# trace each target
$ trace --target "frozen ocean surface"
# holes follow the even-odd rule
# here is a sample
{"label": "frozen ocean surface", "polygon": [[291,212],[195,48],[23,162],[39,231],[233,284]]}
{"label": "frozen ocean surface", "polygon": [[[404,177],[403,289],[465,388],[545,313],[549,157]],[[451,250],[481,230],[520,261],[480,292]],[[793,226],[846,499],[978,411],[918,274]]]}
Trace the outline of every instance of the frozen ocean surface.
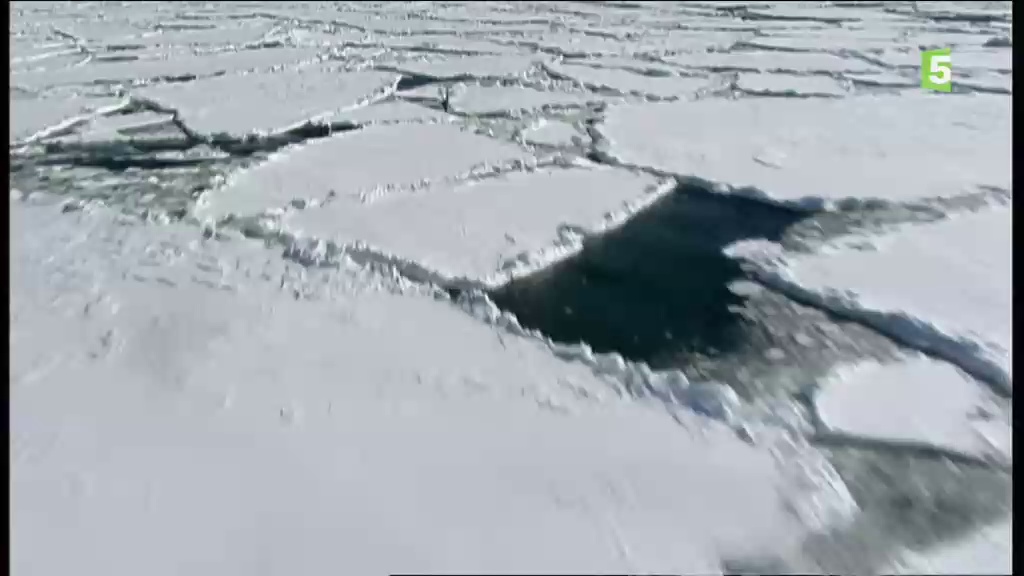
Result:
{"label": "frozen ocean surface", "polygon": [[[1011,10],[1010,2],[418,2],[14,3],[10,6],[11,549],[13,574],[263,574],[440,572],[879,573],[1010,573],[1012,545]],[[921,49],[953,47],[953,91],[929,94],[919,87]]]}

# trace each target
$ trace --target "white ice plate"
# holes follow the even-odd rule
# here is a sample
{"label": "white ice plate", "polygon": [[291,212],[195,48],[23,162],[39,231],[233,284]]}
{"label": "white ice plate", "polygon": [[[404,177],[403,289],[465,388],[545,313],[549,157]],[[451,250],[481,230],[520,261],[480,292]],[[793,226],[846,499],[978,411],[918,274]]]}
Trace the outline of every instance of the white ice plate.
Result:
{"label": "white ice plate", "polygon": [[1012,391],[1012,212],[1006,208],[992,208],[976,213],[958,214],[940,222],[908,226],[876,239],[876,250],[863,250],[841,245],[820,254],[793,256],[771,273],[771,281],[779,281],[790,289],[820,295],[825,305],[861,316],[878,327],[935,349],[945,357],[977,374],[982,373],[1006,391]]}
{"label": "white ice plate", "polygon": [[973,71],[967,74],[961,74],[958,69],[953,81],[954,87],[958,84],[977,90],[1008,94],[1012,94],[1012,74],[1004,74],[987,71]]}
{"label": "white ice plate", "polygon": [[357,124],[381,124],[401,122],[437,122],[452,121],[453,117],[441,111],[401,100],[383,102],[344,111],[338,114],[335,119],[348,121]]}
{"label": "white ice plate", "polygon": [[[952,49],[951,56],[954,68],[974,68],[1005,73],[1013,71],[1012,50],[1001,48],[964,48],[962,49]],[[871,55],[875,58],[889,66],[900,68],[919,68],[921,64],[921,56],[919,51],[899,52],[889,50],[877,55]]]}
{"label": "white ice plate", "polygon": [[149,112],[141,112],[129,115],[120,115],[100,117],[93,120],[87,125],[65,139],[65,141],[88,142],[106,142],[150,136],[164,137],[173,135],[184,139],[184,135],[172,123],[173,117],[168,114]]}
{"label": "white ice plate", "polygon": [[516,77],[525,74],[539,59],[534,56],[502,55],[504,56],[450,56],[428,60],[414,60],[392,65],[396,70],[403,73],[415,74],[440,79],[461,78],[465,77],[482,78]]}
{"label": "white ice plate", "polygon": [[[642,36],[637,42],[638,47],[637,52],[673,53],[680,52],[703,52],[711,50],[723,50],[727,49],[737,42],[752,38],[753,32],[728,32],[716,30],[701,30],[685,29],[687,30],[650,31]],[[626,27],[627,31],[633,27]]]}
{"label": "white ice plate", "polygon": [[547,108],[574,108],[608,100],[608,98],[582,92],[574,93],[536,90],[529,88],[472,85],[456,92],[452,98],[452,105],[454,109],[467,114],[514,114],[539,110]]}
{"label": "white ice plate", "polygon": [[218,219],[230,214],[251,215],[282,207],[293,200],[323,200],[332,192],[343,197],[359,198],[385,192],[390,189],[417,186],[430,181],[465,175],[474,167],[528,159],[531,155],[513,144],[478,135],[454,125],[436,124],[432,125],[401,125],[374,127],[315,141],[277,153],[268,161],[232,177],[225,186],[212,192],[206,202],[197,207],[198,216]]}
{"label": "white ice plate", "polygon": [[71,42],[49,42],[25,40],[20,40],[12,37],[9,44],[11,57],[10,62],[12,71],[21,68],[46,65],[48,60],[75,55],[84,60],[84,55]]}
{"label": "white ice plate", "polygon": [[808,53],[765,51],[734,51],[726,52],[688,53],[665,57],[665,61],[688,68],[707,69],[723,69],[770,72],[813,73],[834,73],[845,72],[862,73],[876,71],[878,67],[857,59],[842,57],[826,53]]}
{"label": "white ice plate", "polygon": [[942,447],[959,453],[1005,461],[1010,458],[1012,428],[1008,421],[987,421],[978,416],[986,411],[992,411],[991,396],[984,387],[951,365],[922,356],[918,356],[893,364],[864,363],[838,370],[824,384],[816,396],[816,408],[823,424],[830,430],[841,434],[883,441]]}
{"label": "white ice plate", "polygon": [[49,97],[38,98],[20,97],[10,99],[10,141],[21,141],[45,130],[70,124],[95,114],[99,111],[117,106],[122,101],[114,98],[89,98],[70,95],[63,96],[56,95]]}
{"label": "white ice plate", "polygon": [[337,29],[332,31],[328,31],[312,29],[293,29],[289,31],[289,36],[296,45],[301,46],[330,46],[343,47],[347,44],[354,44],[361,45],[368,41],[367,35],[359,31],[350,29]]}
{"label": "white ice plate", "polygon": [[506,270],[545,257],[545,250],[555,250],[566,241],[559,238],[559,228],[600,231],[607,221],[621,221],[630,212],[629,208],[655,192],[656,179],[610,168],[560,169],[515,174],[473,182],[435,186],[415,193],[396,193],[371,203],[335,202],[318,209],[308,209],[291,214],[284,225],[291,230],[313,237],[332,240],[339,244],[362,242],[381,252],[409,261],[447,278],[465,279],[478,283],[500,283]]}
{"label": "white ice plate", "polygon": [[585,141],[584,136],[571,123],[555,120],[541,120],[535,125],[524,131],[523,137],[526,142],[533,143],[542,144],[550,146],[568,146],[576,144],[579,141]]}
{"label": "white ice plate", "polygon": [[385,36],[377,39],[392,49],[398,50],[413,47],[418,48],[427,47],[441,51],[460,52],[484,54],[502,54],[508,57],[515,57],[514,51],[507,46],[503,46],[487,40],[485,35],[478,39],[470,37],[458,36],[450,36],[430,34],[412,35],[399,38],[393,38]]}
{"label": "white ice plate", "polygon": [[317,51],[313,48],[283,48],[246,50],[200,55],[185,53],[170,54],[163,58],[153,57],[131,61],[91,62],[78,66],[55,69],[48,69],[12,74],[12,82],[36,89],[60,85],[87,84],[98,82],[122,82],[145,81],[156,78],[212,75],[220,73],[235,73],[256,70],[268,70],[275,67],[311,61],[317,57]]}
{"label": "white ice plate", "polygon": [[843,96],[847,93],[833,78],[826,76],[805,76],[786,74],[740,73],[736,85],[742,90],[756,95],[777,96]]}
{"label": "white ice plate", "polygon": [[338,16],[338,20],[354,26],[360,27],[384,37],[392,37],[396,38],[406,35],[432,32],[437,33],[452,32],[451,27],[446,28],[444,22],[426,18],[409,17],[408,8],[397,9],[398,14],[392,15],[387,14],[388,8],[365,11],[361,13],[343,13]]}
{"label": "white ice plate", "polygon": [[897,5],[889,8],[894,11],[906,15],[912,15],[922,18],[930,18],[941,16],[950,19],[965,21],[970,18],[1010,19],[1012,15],[1012,4],[1006,1],[984,2],[953,2],[941,1],[923,1],[907,5]]}
{"label": "white ice plate", "polygon": [[562,65],[554,64],[548,67],[554,74],[569,78],[590,88],[601,88],[613,90],[621,94],[633,94],[663,98],[685,97],[693,95],[700,89],[706,87],[711,83],[710,79],[703,77],[661,76],[649,76],[622,69],[577,65]]}
{"label": "white ice plate", "polygon": [[846,9],[829,6],[806,6],[798,3],[794,6],[789,3],[782,3],[778,5],[767,7],[750,7],[749,12],[753,15],[761,16],[766,19],[776,19],[788,21],[799,20],[817,21],[826,24],[846,24],[860,21],[867,16],[877,20],[878,15],[888,16],[892,20],[901,18],[894,15],[887,15],[881,11],[868,9]]}
{"label": "white ice plate", "polygon": [[[992,34],[979,31],[964,30],[957,32],[947,32],[925,31],[910,34],[906,41],[916,48],[933,49],[951,47],[955,50],[963,48],[974,50],[979,48],[992,38]],[[1002,49],[1009,50],[1007,47]]]}
{"label": "white ice plate", "polygon": [[396,74],[384,72],[346,72],[330,65],[315,65],[297,69],[237,76],[222,76],[185,83],[163,84],[136,90],[133,94],[178,111],[182,120],[190,129],[202,134],[226,134],[238,136],[253,133],[272,133],[312,120],[328,119],[340,111],[358,104],[393,87],[398,79]]}
{"label": "white ice plate", "polygon": [[867,51],[893,48],[905,44],[902,40],[902,31],[894,28],[880,29],[874,27],[867,29],[831,28],[824,30],[790,31],[780,31],[764,36],[757,37],[744,42],[746,48],[752,48],[769,50],[800,51],[851,50]]}
{"label": "white ice plate", "polygon": [[609,152],[621,161],[683,175],[692,175],[738,187],[754,186],[773,200],[802,202],[854,198],[879,198],[895,201],[957,196],[989,186],[1005,189],[1011,188],[1011,102],[1006,96],[929,94],[915,92],[899,95],[868,95],[838,99],[792,99],[788,98],[723,100],[621,106],[611,108],[600,131],[607,137]]}
{"label": "white ice plate", "polygon": [[[275,29],[273,23],[246,21],[240,23],[236,21],[217,21],[207,28],[161,30],[157,25],[166,23],[156,22],[153,26],[133,27],[127,22],[120,23],[114,22],[106,24],[112,30],[106,30],[91,23],[87,25],[72,26],[65,31],[80,36],[90,45],[148,48],[160,46],[188,46],[207,49],[216,46],[241,46],[259,41]],[[119,32],[118,26],[124,30]]]}
{"label": "white ice plate", "polygon": [[521,38],[515,37],[496,39],[497,43],[542,49],[560,55],[583,56],[614,55],[627,55],[644,50],[636,43],[613,38],[576,34],[566,31],[531,33]]}
{"label": "white ice plate", "polygon": [[84,18],[82,14],[65,14],[58,8],[56,14],[45,16],[38,14],[36,18],[45,19],[49,29],[50,37],[70,43],[76,43],[97,48],[106,45],[117,46],[143,44],[147,42],[149,36],[157,35],[150,27],[150,23],[144,20],[134,21],[122,18],[110,19]]}
{"label": "white ice plate", "polygon": [[561,65],[570,66],[585,65],[610,69],[618,68],[639,73],[649,73],[654,76],[678,76],[678,68],[674,66],[627,56],[610,55],[600,57],[562,61]]}
{"label": "white ice plate", "polygon": [[878,71],[880,72],[867,74],[843,74],[843,77],[855,82],[855,89],[859,85],[870,87],[893,88],[899,89],[908,88],[916,88],[920,86],[920,78],[909,75],[904,76],[890,71]]}

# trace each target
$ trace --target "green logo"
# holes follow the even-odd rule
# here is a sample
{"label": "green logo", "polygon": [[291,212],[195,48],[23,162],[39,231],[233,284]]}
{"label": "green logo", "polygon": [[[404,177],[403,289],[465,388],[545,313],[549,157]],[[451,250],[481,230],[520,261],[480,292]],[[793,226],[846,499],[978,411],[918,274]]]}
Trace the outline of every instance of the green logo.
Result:
{"label": "green logo", "polygon": [[946,48],[921,52],[921,88],[942,92],[951,92],[952,86],[952,72],[951,49]]}

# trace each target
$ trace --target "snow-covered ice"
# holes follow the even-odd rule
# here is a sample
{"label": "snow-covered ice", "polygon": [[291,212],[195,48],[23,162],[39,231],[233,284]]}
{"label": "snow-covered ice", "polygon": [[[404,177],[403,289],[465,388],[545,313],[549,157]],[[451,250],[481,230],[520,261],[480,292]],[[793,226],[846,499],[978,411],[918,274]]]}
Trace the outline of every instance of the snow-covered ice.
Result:
{"label": "snow-covered ice", "polygon": [[540,59],[528,56],[503,55],[499,56],[474,56],[452,57],[431,61],[415,60],[394,65],[395,69],[401,73],[412,74],[439,79],[484,78],[504,78],[521,76],[530,70]]}
{"label": "snow-covered ice", "polygon": [[[293,231],[342,244],[362,242],[385,253],[409,260],[444,277],[489,283],[512,265],[528,265],[546,248],[572,249],[560,235],[560,230],[597,231],[628,214],[630,205],[642,205],[644,198],[659,191],[653,178],[605,168],[577,169],[546,170],[462,183],[443,184],[412,193],[397,192],[371,203],[340,201],[294,213],[285,220],[285,227]],[[418,217],[429,212],[429,218]]]}
{"label": "snow-covered ice", "polygon": [[843,74],[843,77],[857,84],[871,87],[894,88],[914,88],[918,87],[920,83],[920,79],[911,75],[903,75],[890,71],[880,71],[875,73],[851,74],[852,73]]}
{"label": "snow-covered ice", "polygon": [[52,127],[57,127],[64,123],[73,123],[117,106],[122,100],[108,97],[90,98],[73,96],[64,98],[55,98],[33,99],[17,97],[10,100],[10,113],[9,134],[11,142],[23,140]]}
{"label": "snow-covered ice", "polygon": [[236,175],[222,188],[211,192],[206,203],[197,209],[200,217],[218,219],[231,214],[245,216],[283,207],[293,200],[324,200],[332,193],[355,198],[385,192],[390,188],[410,187],[449,176],[463,175],[482,165],[496,165],[517,160],[525,162],[531,155],[513,144],[500,142],[475,134],[457,126],[438,124],[432,125],[376,127],[326,138],[282,153],[262,164]]}
{"label": "snow-covered ice", "polygon": [[584,140],[583,134],[571,124],[563,121],[543,120],[523,132],[523,137],[526,142],[534,144],[542,144],[552,146],[567,146],[574,145]]}
{"label": "snow-covered ice", "polygon": [[898,29],[881,30],[871,29],[867,30],[843,28],[831,28],[824,30],[816,30],[797,32],[787,31],[754,38],[743,42],[743,46],[748,49],[758,49],[803,52],[816,52],[824,50],[848,50],[869,51],[890,48],[899,41],[900,33]]}
{"label": "snow-covered ice", "polygon": [[395,100],[356,108],[343,111],[336,116],[338,120],[347,121],[357,125],[403,122],[426,122],[433,123],[451,121],[451,117],[442,111],[399,100]]}
{"label": "snow-covered ice", "polygon": [[52,24],[63,32],[80,40],[90,47],[111,47],[123,49],[146,50],[158,47],[166,48],[183,47],[202,49],[216,48],[224,45],[235,46],[242,46],[255,43],[268,36],[275,28],[272,22],[236,21],[226,20],[221,22],[216,26],[185,29],[175,28],[172,21],[154,22],[147,27],[134,26],[128,21],[91,21],[71,22],[65,25],[57,21]]}
{"label": "snow-covered ice", "polygon": [[[481,55],[497,54],[504,55],[510,61],[497,61],[493,59],[489,62],[506,70],[510,65],[523,64],[515,58],[517,50],[513,47],[503,46],[487,40],[487,34],[478,39],[468,37],[440,36],[436,34],[407,35],[396,39],[385,35],[381,37],[381,44],[392,49],[427,49],[432,52],[442,53],[447,52],[454,54]],[[473,60],[471,71],[485,69],[480,65],[488,61]],[[493,76],[494,70],[485,70],[485,74]],[[519,73],[521,69],[513,69],[513,74]],[[466,62],[459,62],[464,67]],[[463,68],[463,74],[467,68]]]}
{"label": "snow-covered ice", "polygon": [[173,115],[159,112],[142,112],[134,114],[92,117],[88,125],[77,132],[69,134],[61,141],[90,142],[100,144],[141,137],[145,135],[165,135],[170,132],[175,134],[178,130],[173,125]]}
{"label": "snow-covered ice", "polygon": [[624,42],[619,39],[600,36],[576,34],[566,31],[530,33],[518,37],[513,37],[500,41],[500,43],[518,47],[532,47],[561,56],[633,55],[638,49],[638,45],[628,42]]}
{"label": "snow-covered ice", "polygon": [[909,94],[850,97],[839,99],[812,99],[702,100],[697,102],[626,105],[611,108],[600,130],[608,140],[608,153],[622,162],[687,176],[695,176],[736,188],[753,187],[779,201],[807,201],[876,198],[895,201],[958,196],[987,187],[1010,189],[1012,164],[1010,138],[1011,107],[1008,98],[981,94],[956,96]]}
{"label": "snow-covered ice", "polygon": [[452,108],[462,113],[477,115],[514,115],[529,111],[541,109],[579,108],[591,104],[601,103],[608,98],[584,92],[572,93],[536,90],[537,89],[494,86],[480,86],[474,85],[456,92],[452,97]]}
{"label": "snow-covered ice", "polygon": [[1012,75],[986,71],[973,71],[959,76],[955,81],[955,85],[966,87],[975,90],[1006,94],[1012,94]]}
{"label": "snow-covered ice", "polygon": [[50,87],[81,84],[110,83],[128,83],[155,79],[197,76],[212,76],[220,73],[231,72],[235,73],[253,70],[265,71],[283,65],[314,61],[317,55],[315,49],[283,47],[271,50],[244,50],[200,55],[188,53],[176,54],[162,58],[156,57],[127,61],[119,61],[99,63],[94,66],[72,66],[61,68],[35,70],[11,74],[12,83],[22,85],[32,89],[44,89]]}
{"label": "snow-covered ice", "polygon": [[312,120],[328,121],[341,110],[352,107],[394,86],[398,79],[396,74],[375,71],[346,72],[335,66],[318,65],[266,74],[251,74],[239,76],[221,76],[188,83],[163,84],[134,91],[133,95],[156,103],[162,107],[177,111],[180,119],[192,130],[201,134],[226,134],[238,136],[254,133],[272,133]]}
{"label": "snow-covered ice", "polygon": [[838,371],[833,378],[825,382],[815,401],[819,417],[829,431],[878,440],[935,446],[966,454],[1005,460],[1010,457],[1011,439],[1010,423],[993,415],[984,418],[985,413],[992,410],[990,398],[978,383],[949,364],[921,357],[892,364],[867,364],[852,366]]}
{"label": "snow-covered ice", "polygon": [[669,62],[686,68],[749,71],[804,73],[837,73],[844,72],[863,73],[877,70],[877,67],[863,61],[825,53],[765,52],[702,52],[686,53],[664,58]]}
{"label": "snow-covered ice", "polygon": [[793,5],[786,3],[772,5],[760,6],[753,6],[748,11],[750,15],[768,19],[807,20],[829,24],[841,24],[861,21],[864,17],[880,18],[890,20],[898,18],[894,15],[890,15],[876,11],[864,11],[846,8],[836,8],[829,6],[814,6],[810,3]]}
{"label": "snow-covered ice", "polygon": [[[1005,48],[965,48],[952,51],[953,60],[958,69],[979,69],[1005,73],[1012,72],[1012,51]],[[888,50],[874,57],[888,66],[899,68],[919,68],[921,63],[919,52],[914,51],[908,52]]]}
{"label": "snow-covered ice", "polygon": [[840,96],[845,95],[845,91],[840,84],[830,77],[824,76],[802,76],[786,74],[742,73],[738,77],[736,84],[739,89],[755,95],[778,96]]}
{"label": "snow-covered ice", "polygon": [[768,273],[786,289],[813,292],[825,300],[827,306],[870,318],[870,322],[903,338],[919,342],[977,374],[985,374],[1000,390],[1012,390],[1011,352],[1012,348],[1012,213],[1004,208],[993,208],[973,213],[959,214],[939,222],[908,226],[873,239],[876,248],[869,250],[842,244],[816,254],[791,257]]}
{"label": "snow-covered ice", "polygon": [[592,88],[611,90],[621,94],[631,94],[664,98],[674,98],[691,96],[700,89],[709,86],[713,81],[704,77],[661,76],[648,76],[621,69],[574,65],[553,65],[548,68],[558,76],[566,78]]}

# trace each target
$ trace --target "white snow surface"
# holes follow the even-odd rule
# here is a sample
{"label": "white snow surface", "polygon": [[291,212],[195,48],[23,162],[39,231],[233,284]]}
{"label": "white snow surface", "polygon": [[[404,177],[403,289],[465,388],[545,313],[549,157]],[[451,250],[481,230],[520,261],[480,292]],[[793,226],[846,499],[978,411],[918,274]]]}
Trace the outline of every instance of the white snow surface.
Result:
{"label": "white snow surface", "polygon": [[621,94],[633,94],[663,98],[675,98],[691,96],[700,89],[707,87],[712,83],[710,79],[701,77],[661,76],[649,76],[622,69],[597,67],[578,65],[552,65],[548,68],[560,77],[565,77],[589,87],[612,90]]}
{"label": "white snow surface", "polygon": [[347,72],[336,66],[316,65],[271,73],[213,77],[189,83],[164,84],[137,90],[134,95],[177,111],[181,120],[192,130],[202,134],[244,135],[252,132],[272,133],[312,120],[328,121],[342,109],[353,107],[393,86],[399,78],[396,74],[375,71]]}
{"label": "white snow surface", "polygon": [[507,279],[502,273],[523,266],[529,266],[534,258],[541,258],[545,248],[556,249],[561,244],[567,251],[575,247],[565,234],[598,231],[616,220],[659,190],[655,178],[607,168],[584,169],[577,168],[546,170],[467,182],[443,184],[414,192],[397,192],[372,202],[339,201],[293,213],[283,223],[290,231],[342,244],[364,243],[380,251],[415,263],[446,278],[467,279],[477,283],[494,284]]}
{"label": "white snow surface", "polygon": [[571,124],[563,121],[542,120],[535,125],[530,127],[523,132],[523,139],[529,143],[556,146],[570,146],[586,140],[582,133]]}
{"label": "white snow surface", "polygon": [[313,61],[318,53],[315,49],[283,47],[271,50],[244,50],[205,54],[184,53],[126,61],[105,62],[94,66],[70,66],[62,68],[51,68],[12,73],[11,82],[35,89],[69,85],[83,85],[100,82],[115,83],[126,83],[163,77],[200,76],[210,76],[226,72],[266,71],[282,65]]}
{"label": "white snow surface", "polygon": [[99,143],[116,141],[120,139],[133,138],[152,134],[163,135],[169,132],[178,133],[177,129],[173,125],[173,115],[165,113],[151,112],[143,112],[124,116],[116,115],[95,117],[90,120],[89,125],[76,132],[65,137],[62,141],[93,142]]}
{"label": "white snow surface", "polygon": [[400,100],[395,100],[347,110],[338,114],[337,119],[351,122],[355,124],[382,124],[400,122],[415,122],[434,123],[451,121],[451,117],[439,110]]}
{"label": "white snow surface", "polygon": [[541,109],[572,108],[580,108],[590,103],[601,103],[609,98],[588,93],[580,92],[571,93],[539,90],[528,88],[472,85],[454,93],[452,97],[452,107],[462,113],[478,115],[515,115],[519,113]]}
{"label": "white snow surface", "polygon": [[100,46],[139,49],[149,49],[155,47],[187,47],[201,49],[208,49],[224,45],[241,46],[255,43],[269,36],[274,30],[274,26],[271,22],[234,21],[222,22],[218,25],[183,29],[175,27],[175,23],[161,19],[144,28],[135,26],[130,22],[122,20],[106,21],[98,21],[94,20],[62,23],[57,16],[51,23],[63,32],[73,36],[92,48]]}
{"label": "white snow surface", "polygon": [[997,93],[1012,94],[1012,74],[1006,74],[987,71],[972,71],[971,73],[960,75],[955,82],[957,85],[977,90]]}
{"label": "white snow surface", "polygon": [[[1005,48],[966,48],[964,49],[956,49],[951,52],[953,60],[958,68],[969,69],[973,68],[1006,73],[1012,72],[1012,51]],[[876,56],[880,61],[889,66],[907,68],[915,68],[920,67],[920,54],[916,51],[899,51],[887,50]]]}
{"label": "white snow surface", "polygon": [[1005,461],[1010,458],[1012,429],[1009,422],[980,416],[991,409],[989,394],[978,383],[949,364],[922,357],[915,357],[904,361],[891,364],[866,363],[838,370],[832,379],[824,383],[816,398],[816,410],[824,425],[832,432],[872,439],[941,447],[960,453]]}
{"label": "white snow surface", "polygon": [[88,211],[59,216],[56,208],[12,204],[11,387],[12,485],[12,570],[18,574],[289,574],[318,572],[379,573],[410,571],[717,571],[722,554],[764,554],[791,546],[802,532],[789,511],[800,499],[768,453],[740,441],[728,430],[697,419],[686,429],[652,406],[619,400],[589,369],[557,359],[535,340],[503,335],[441,300],[365,289],[351,278],[320,287],[325,296],[292,297],[314,285],[255,242],[203,242],[195,229],[173,224],[158,231]]}
{"label": "white snow surface", "polygon": [[911,88],[919,86],[921,80],[915,77],[911,74],[902,75],[895,72],[887,71],[881,71],[876,73],[854,74],[843,74],[844,78],[866,86],[890,88]]}
{"label": "white snow surface", "polygon": [[1007,97],[983,95],[930,95],[908,94],[849,97],[840,99],[798,99],[782,98],[722,100],[618,106],[611,108],[600,130],[608,140],[608,152],[620,162],[687,176],[695,176],[735,188],[752,187],[776,201],[815,202],[853,198],[878,198],[896,201],[958,196],[986,186],[1009,190],[1011,186],[1011,105]]}
{"label": "white snow surface", "polygon": [[470,76],[484,78],[513,77],[522,75],[541,60],[530,56],[502,55],[500,56],[475,56],[453,57],[432,61],[415,60],[395,65],[400,72],[427,76],[434,78],[457,78]]}
{"label": "white snow surface", "polygon": [[667,57],[665,61],[687,68],[800,73],[811,73],[868,72],[877,70],[877,66],[858,60],[825,53],[763,52],[693,52]]}
{"label": "white snow surface", "polygon": [[236,175],[222,188],[211,192],[207,203],[197,208],[197,214],[204,218],[218,219],[231,214],[252,215],[283,207],[293,200],[324,200],[330,193],[357,198],[385,193],[390,189],[416,186],[452,175],[468,174],[473,168],[513,161],[525,161],[531,156],[516,145],[477,135],[457,126],[442,124],[406,126],[381,126],[330,137],[282,152],[266,162]]}
{"label": "white snow surface", "polygon": [[18,98],[10,98],[9,135],[11,143],[23,140],[51,128],[66,124],[81,122],[94,115],[117,106],[121,101],[117,99],[104,97],[94,98],[72,96],[64,98],[44,98],[40,99]]}
{"label": "white snow surface", "polygon": [[515,48],[500,45],[487,40],[488,34],[484,34],[478,40],[471,37],[457,37],[445,35],[440,35],[436,34],[409,35],[396,38],[386,35],[380,36],[381,44],[393,48],[428,48],[441,52],[450,52],[454,54],[470,54],[475,55],[502,54],[515,60]]}
{"label": "white snow surface", "polygon": [[896,29],[879,30],[869,29],[830,28],[825,30],[812,30],[795,33],[791,31],[780,32],[746,40],[743,44],[746,48],[774,50],[815,52],[825,50],[854,50],[869,51],[890,48],[899,42],[900,30]]}
{"label": "white snow surface", "polygon": [[776,96],[844,96],[845,91],[840,84],[830,77],[826,76],[802,76],[786,74],[740,73],[737,80],[737,87],[744,91],[757,95]]}
{"label": "white snow surface", "polygon": [[632,54],[638,51],[639,47],[635,44],[618,39],[592,35],[574,34],[568,31],[545,32],[527,33],[519,37],[513,37],[502,41],[501,43],[519,47],[535,47],[560,55],[586,56]]}
{"label": "white snow surface", "polygon": [[[887,235],[875,238],[876,249],[866,250],[839,245],[817,254],[789,257],[772,271],[785,282],[823,296],[831,305],[864,313],[907,317],[918,324],[902,330],[918,332],[906,335],[918,339],[950,339],[948,355],[972,366],[980,363],[1001,388],[1012,389],[1011,349],[1012,345],[1012,212],[1005,209],[994,208],[973,213],[959,214],[938,222],[903,227]],[[878,323],[884,327],[888,321],[879,318]]]}

